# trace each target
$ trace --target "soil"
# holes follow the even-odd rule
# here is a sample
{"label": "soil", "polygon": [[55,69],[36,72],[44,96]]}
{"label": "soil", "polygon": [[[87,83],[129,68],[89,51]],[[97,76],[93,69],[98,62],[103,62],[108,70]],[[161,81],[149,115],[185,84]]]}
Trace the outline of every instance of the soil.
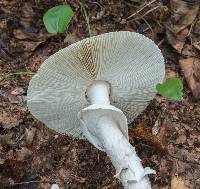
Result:
{"label": "soil", "polygon": [[[144,17],[137,16],[127,22],[123,20],[141,8],[144,2],[139,5],[135,5],[130,1],[107,0],[91,1],[87,0],[86,7],[90,20],[90,26],[93,35],[114,31],[122,30],[139,32],[152,39],[159,45],[165,58],[167,76],[178,76],[184,80],[183,100],[179,102],[167,100],[162,97],[158,96],[151,102],[146,111],[141,114],[130,126],[131,141],[141,159],[144,166],[148,166],[156,170],[156,175],[150,175],[153,189],[182,189],[186,188],[193,189],[200,189],[200,103],[194,99],[187,85],[177,62],[179,55],[169,44],[166,39],[164,23],[170,11],[163,11],[169,5],[164,2],[158,1],[150,6],[148,11],[162,3],[162,7],[156,9]],[[26,107],[26,92],[32,75],[19,74],[0,77],[0,188],[41,189],[48,189],[55,180],[60,188],[79,189],[118,189],[123,187],[114,176],[115,172],[111,162],[104,152],[99,151],[87,141],[74,139],[51,130],[32,116]],[[0,73],[36,72],[44,60],[57,51],[77,41],[89,36],[87,26],[81,8],[81,2],[75,0],[69,1],[75,12],[75,16],[67,31],[61,34],[53,35],[48,34],[43,25],[42,16],[47,9],[65,2],[61,0],[37,0],[31,1],[19,0],[0,0]],[[146,129],[142,129],[143,135],[131,134],[135,129],[140,128],[142,123]],[[145,14],[141,11],[140,15]]]}

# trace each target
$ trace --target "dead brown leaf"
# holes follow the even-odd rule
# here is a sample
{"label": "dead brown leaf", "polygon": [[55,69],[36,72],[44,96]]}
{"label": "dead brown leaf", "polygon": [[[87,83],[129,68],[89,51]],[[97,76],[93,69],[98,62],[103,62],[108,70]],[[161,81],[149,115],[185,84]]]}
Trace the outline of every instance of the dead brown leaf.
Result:
{"label": "dead brown leaf", "polygon": [[158,122],[160,120],[157,120],[152,128],[152,133],[153,135],[157,135],[160,129],[160,126]]}
{"label": "dead brown leaf", "polygon": [[12,145],[13,144],[12,135],[13,134],[3,134],[5,135],[0,135],[0,144],[5,145]]}
{"label": "dead brown leaf", "polygon": [[190,33],[191,32],[190,28],[187,27],[194,23],[194,21],[199,11],[199,2],[195,1],[192,3],[182,0],[171,0],[170,2],[171,16],[167,21],[165,25],[166,29],[167,38],[170,44],[180,53],[182,53],[182,50],[184,46],[186,39]]}
{"label": "dead brown leaf", "polygon": [[190,135],[190,136],[187,140],[188,145],[191,147],[193,147],[196,140],[197,141],[198,140],[196,136],[194,135]]}
{"label": "dead brown leaf", "polygon": [[146,127],[144,123],[140,123],[137,127],[134,128],[130,128],[129,126],[129,134],[130,138],[135,138],[143,140],[143,141],[149,145],[150,145],[156,149],[154,150],[156,150],[161,153],[166,154],[168,153],[168,150],[166,145],[163,139],[163,138],[158,137],[152,134],[152,131],[147,127]]}
{"label": "dead brown leaf", "polygon": [[[196,41],[198,42],[194,42],[193,45],[200,53],[200,41]],[[200,24],[200,23],[199,22],[199,24]]]}
{"label": "dead brown leaf", "polygon": [[[33,52],[39,45],[47,40],[53,34],[48,34],[47,32],[42,29],[39,30],[37,25],[37,21],[35,19],[37,16],[32,7],[32,4],[27,2],[23,4],[20,20],[20,24],[21,24],[19,28],[13,30],[13,34],[15,38],[15,40],[12,45],[16,50],[16,51],[20,53],[23,52]],[[17,45],[14,44],[16,43]],[[29,55],[28,53],[27,56]]]}
{"label": "dead brown leaf", "polygon": [[177,138],[175,143],[178,144],[184,144],[186,142],[187,138],[185,134],[184,133],[179,136],[177,137],[179,138]]}
{"label": "dead brown leaf", "polygon": [[200,67],[200,59],[193,57],[188,58],[179,60],[179,63],[181,67],[186,79],[189,86],[192,91],[193,94],[196,99],[200,99]]}
{"label": "dead brown leaf", "polygon": [[97,12],[96,16],[92,16],[92,18],[91,16],[92,20],[96,21],[94,20],[101,20],[105,14],[106,12],[104,8],[102,7],[101,6],[101,11],[99,12]]}
{"label": "dead brown leaf", "polygon": [[20,43],[23,48],[23,51],[28,52],[33,52],[43,41],[36,42],[32,41],[21,41],[20,40],[19,45]]}
{"label": "dead brown leaf", "polygon": [[13,33],[18,42],[18,45],[21,49],[21,51],[30,52],[34,51],[40,44],[45,42],[48,38],[54,35],[55,34],[48,34],[48,33],[41,30],[40,31],[36,33],[30,32],[25,31],[21,29],[17,29],[13,31]]}
{"label": "dead brown leaf", "polygon": [[21,87],[16,87],[15,89],[11,91],[11,94],[14,95],[20,95],[25,94],[25,90]]}
{"label": "dead brown leaf", "polygon": [[197,55],[196,51],[195,50],[194,45],[188,44],[184,44],[184,47],[182,48],[181,55],[183,55],[185,57],[196,57]]}
{"label": "dead brown leaf", "polygon": [[188,28],[184,28],[184,29],[180,31],[180,32],[175,35],[174,33],[169,30],[167,30],[166,35],[167,33],[167,37],[169,42],[173,47],[175,49],[180,53],[181,53],[185,43],[186,39],[186,36],[187,38],[189,32]]}
{"label": "dead brown leaf", "polygon": [[166,79],[172,77],[178,77],[178,76],[177,72],[170,70],[166,70],[166,75],[165,73],[166,76],[165,77]]}
{"label": "dead brown leaf", "polygon": [[196,59],[198,58],[194,59],[193,66],[194,73],[194,77],[197,82],[200,82],[200,59]]}
{"label": "dead brown leaf", "polygon": [[9,115],[6,111],[3,110],[1,113],[0,118],[0,125],[5,129],[10,129],[19,125],[20,121],[19,115],[12,115],[14,116]]}
{"label": "dead brown leaf", "polygon": [[35,13],[32,7],[31,3],[27,2],[25,4],[24,2],[24,6],[21,8],[22,12],[22,16],[20,20],[20,24],[25,28],[27,28],[31,27],[32,23],[33,25]]}
{"label": "dead brown leaf", "polygon": [[68,179],[73,180],[77,182],[83,183],[87,180],[85,178],[81,177],[71,174],[66,170],[63,168],[62,167],[59,171],[59,176],[64,180],[70,180]]}
{"label": "dead brown leaf", "polygon": [[171,10],[172,14],[170,21],[171,24],[170,29],[174,34],[178,34],[181,30],[185,29],[187,26],[191,25],[194,20],[196,17],[198,13],[199,9],[199,2],[195,1],[192,3],[188,2],[184,0],[171,0],[170,3]]}
{"label": "dead brown leaf", "polygon": [[54,35],[56,34],[50,34],[46,32],[45,32],[41,29],[40,31],[36,33],[30,32],[28,32],[22,29],[15,29],[13,32],[15,38],[20,40],[35,41],[37,42],[44,41],[48,38]]}
{"label": "dead brown leaf", "polygon": [[22,149],[16,151],[16,160],[21,161],[25,160],[26,158],[32,154],[32,151],[25,147],[20,148]]}
{"label": "dead brown leaf", "polygon": [[76,42],[80,40],[81,39],[77,36],[76,32],[72,32],[72,33],[67,34],[64,40],[64,43],[67,43],[69,45]]}
{"label": "dead brown leaf", "polygon": [[8,98],[11,104],[16,104],[20,103],[20,99],[16,96],[11,94],[8,94],[7,98]]}
{"label": "dead brown leaf", "polygon": [[171,181],[171,189],[189,189],[187,186],[186,182],[183,178],[175,176],[176,175],[173,175]]}
{"label": "dead brown leaf", "polygon": [[31,145],[33,141],[34,135],[35,137],[36,130],[37,129],[33,127],[29,129],[27,127],[25,130],[25,140],[27,145]]}
{"label": "dead brown leaf", "polygon": [[36,40],[37,42],[37,34],[35,33],[30,33],[23,31],[19,29],[17,29],[13,31],[13,33],[16,39],[23,40],[28,40],[26,39],[31,40],[35,41]]}

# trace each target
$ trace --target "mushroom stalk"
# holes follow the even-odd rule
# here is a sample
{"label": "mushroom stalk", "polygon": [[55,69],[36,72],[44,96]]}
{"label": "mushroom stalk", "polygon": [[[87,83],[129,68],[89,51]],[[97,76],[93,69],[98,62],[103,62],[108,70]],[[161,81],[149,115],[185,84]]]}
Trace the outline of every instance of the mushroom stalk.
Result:
{"label": "mushroom stalk", "polygon": [[[151,185],[147,175],[155,172],[149,168],[143,168],[140,158],[137,155],[134,147],[132,147],[128,140],[128,136],[125,131],[124,133],[121,125],[120,127],[120,119],[125,118],[123,128],[129,129],[126,120],[125,116],[122,111],[115,107],[110,105],[109,95],[110,87],[108,83],[103,81],[96,81],[88,88],[86,93],[89,101],[91,105],[84,109],[79,113],[79,116],[83,130],[83,132],[88,139],[93,145],[102,150],[105,151],[111,160],[116,170],[116,177],[120,179],[125,189],[150,189]],[[89,120],[93,119],[93,121]]]}

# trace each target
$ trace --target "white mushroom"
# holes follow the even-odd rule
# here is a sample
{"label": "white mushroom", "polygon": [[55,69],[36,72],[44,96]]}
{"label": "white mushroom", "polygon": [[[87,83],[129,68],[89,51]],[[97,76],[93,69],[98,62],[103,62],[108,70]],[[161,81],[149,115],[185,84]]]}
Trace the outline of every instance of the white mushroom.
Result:
{"label": "white mushroom", "polygon": [[44,123],[49,127],[59,132],[68,134],[74,137],[81,138],[86,138],[96,147],[101,150],[105,151],[110,158],[116,170],[116,174],[126,189],[149,189],[151,186],[147,174],[155,172],[149,168],[143,168],[141,162],[134,149],[129,142],[128,133],[128,123],[132,122],[146,107],[156,94],[156,84],[162,82],[165,73],[164,68],[164,60],[160,50],[151,40],[140,34],[132,32],[121,31],[108,33],[82,40],[67,47],[59,51],[47,59],[42,65],[30,83],[28,91],[28,106],[33,115]]}
{"label": "white mushroom", "polygon": [[59,189],[59,186],[55,183],[51,185],[50,189]]}

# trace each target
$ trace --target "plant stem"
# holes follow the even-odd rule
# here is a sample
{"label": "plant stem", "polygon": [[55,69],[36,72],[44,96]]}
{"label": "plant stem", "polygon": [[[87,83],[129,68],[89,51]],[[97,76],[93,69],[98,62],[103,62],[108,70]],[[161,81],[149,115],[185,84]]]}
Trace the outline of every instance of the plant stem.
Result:
{"label": "plant stem", "polygon": [[13,73],[4,73],[0,74],[0,78],[2,75],[2,77],[6,77],[18,75],[32,75],[36,74],[33,72],[15,72]]}
{"label": "plant stem", "polygon": [[89,17],[86,10],[85,3],[83,3],[82,5],[81,3],[81,8],[86,22],[89,35],[90,38],[92,35],[90,25]]}

